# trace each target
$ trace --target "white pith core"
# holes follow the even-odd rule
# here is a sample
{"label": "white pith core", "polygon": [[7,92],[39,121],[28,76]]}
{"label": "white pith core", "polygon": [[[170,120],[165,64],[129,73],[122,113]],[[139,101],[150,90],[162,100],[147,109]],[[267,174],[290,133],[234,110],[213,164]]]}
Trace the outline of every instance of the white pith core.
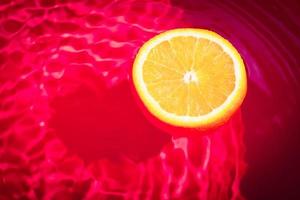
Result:
{"label": "white pith core", "polygon": [[192,82],[196,82],[198,81],[196,73],[193,71],[188,71],[184,74],[183,79],[184,83],[188,84]]}

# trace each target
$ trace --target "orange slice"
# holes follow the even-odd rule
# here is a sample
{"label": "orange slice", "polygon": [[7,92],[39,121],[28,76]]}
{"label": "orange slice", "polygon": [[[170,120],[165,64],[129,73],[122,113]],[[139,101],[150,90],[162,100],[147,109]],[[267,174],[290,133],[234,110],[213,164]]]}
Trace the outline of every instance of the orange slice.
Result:
{"label": "orange slice", "polygon": [[225,122],[238,108],[241,104],[245,96],[247,88],[247,84],[245,68],[242,58],[232,44],[221,36],[214,32],[202,29],[181,28],[167,31],[156,36],[145,43],[140,49],[135,59],[132,72],[133,82],[139,97],[150,113],[160,120],[166,123],[174,126],[196,128],[205,128],[214,127]]}

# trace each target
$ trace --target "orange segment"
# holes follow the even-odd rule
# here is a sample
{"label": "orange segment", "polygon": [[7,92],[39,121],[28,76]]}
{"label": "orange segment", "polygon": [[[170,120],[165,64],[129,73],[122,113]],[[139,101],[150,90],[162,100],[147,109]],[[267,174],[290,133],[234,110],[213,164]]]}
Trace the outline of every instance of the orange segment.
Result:
{"label": "orange segment", "polygon": [[200,29],[175,29],[159,34],[145,43],[139,51],[136,57],[133,68],[133,82],[139,96],[146,107],[154,116],[164,122],[175,126],[199,128],[206,128],[213,127],[226,121],[242,103],[246,93],[246,76],[245,67],[241,57],[231,43],[219,35],[211,31]]}

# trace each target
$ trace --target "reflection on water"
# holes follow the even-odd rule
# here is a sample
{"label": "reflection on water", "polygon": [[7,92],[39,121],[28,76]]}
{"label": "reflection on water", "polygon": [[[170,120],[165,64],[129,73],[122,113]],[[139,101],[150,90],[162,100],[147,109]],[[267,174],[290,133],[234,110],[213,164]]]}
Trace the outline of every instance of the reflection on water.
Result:
{"label": "reflection on water", "polygon": [[[298,70],[299,34],[299,25],[293,16],[293,3],[286,7],[279,2],[273,2],[271,7],[246,1],[243,5],[232,2],[207,2],[185,1],[184,5],[178,1],[159,0],[147,1],[128,0],[124,1],[90,1],[71,3],[65,0],[52,1],[1,1],[0,6],[1,12],[0,45],[0,195],[13,198],[26,197],[32,199],[71,199],[78,198],[97,199],[110,198],[133,199],[196,199],[233,199],[242,198],[240,191],[240,181],[245,172],[244,153],[244,134],[249,147],[263,144],[256,139],[272,138],[277,129],[284,133],[284,127],[289,126],[299,100],[299,94],[294,92],[299,90]],[[247,67],[249,80],[249,90],[244,104],[228,123],[207,135],[191,138],[172,138],[152,125],[141,113],[137,107],[131,92],[130,71],[134,57],[139,47],[147,40],[158,33],[176,27],[198,27],[214,30],[231,41],[241,53]],[[260,155],[247,153],[250,162]],[[280,20],[271,14],[279,12]]]}

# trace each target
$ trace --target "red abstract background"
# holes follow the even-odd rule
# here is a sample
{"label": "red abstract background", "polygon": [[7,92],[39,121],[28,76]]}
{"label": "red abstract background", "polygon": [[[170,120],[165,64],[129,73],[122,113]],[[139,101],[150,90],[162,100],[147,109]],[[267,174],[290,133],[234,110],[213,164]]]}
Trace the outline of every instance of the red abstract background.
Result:
{"label": "red abstract background", "polygon": [[[259,4],[251,1],[234,1],[104,0],[100,1],[92,0],[79,1],[63,0],[1,0],[0,5],[0,199],[181,199],[297,199],[297,184],[299,187],[299,141],[298,120],[300,93],[299,69],[300,43],[299,4],[295,1],[265,1]],[[246,64],[248,76],[248,92],[244,104],[227,123],[217,129],[191,137],[173,137],[158,128],[145,117],[137,105],[132,90],[130,72],[135,55],[143,43],[158,33],[177,27],[195,27],[213,30],[225,37],[239,50]]]}

